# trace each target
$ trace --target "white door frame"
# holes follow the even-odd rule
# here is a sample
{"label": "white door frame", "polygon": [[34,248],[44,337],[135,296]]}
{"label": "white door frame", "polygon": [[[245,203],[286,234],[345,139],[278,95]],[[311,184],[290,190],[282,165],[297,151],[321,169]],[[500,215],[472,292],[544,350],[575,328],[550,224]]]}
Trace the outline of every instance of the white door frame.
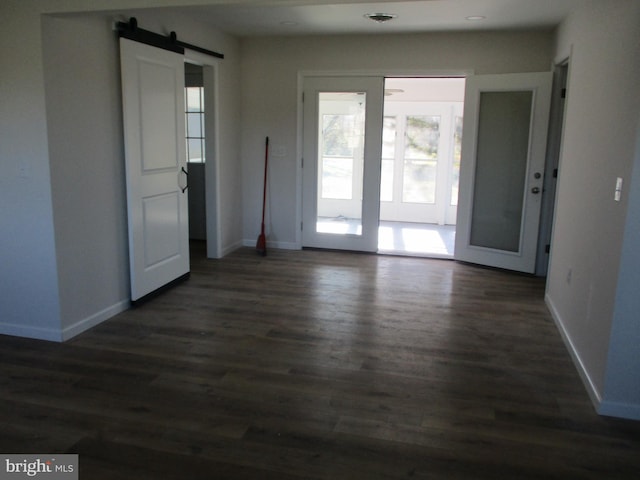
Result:
{"label": "white door frame", "polygon": [[467,77],[475,73],[475,69],[447,70],[411,69],[387,70],[368,70],[302,70],[298,72],[297,79],[297,135],[296,156],[297,160],[296,175],[296,230],[295,245],[297,249],[302,249],[302,197],[303,193],[302,178],[303,136],[303,118],[304,110],[303,97],[304,81],[306,77],[333,76],[341,77],[356,76],[405,77],[407,78],[414,77]]}
{"label": "white door frame", "polygon": [[549,124],[549,132],[545,170],[538,245],[535,276],[547,277],[552,239],[553,220],[556,206],[557,180],[559,176],[560,162],[563,140],[565,116],[566,110],[568,77],[570,68],[570,57],[557,63],[554,68],[551,106]]}

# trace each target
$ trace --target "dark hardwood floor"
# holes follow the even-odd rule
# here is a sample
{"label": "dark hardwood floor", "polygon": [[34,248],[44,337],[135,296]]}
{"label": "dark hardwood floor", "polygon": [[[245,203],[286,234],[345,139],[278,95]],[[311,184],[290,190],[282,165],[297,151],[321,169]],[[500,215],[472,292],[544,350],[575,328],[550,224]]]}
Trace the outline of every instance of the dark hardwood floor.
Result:
{"label": "dark hardwood floor", "polygon": [[0,453],[79,453],[81,480],[301,479],[638,479],[640,475],[640,423],[602,417],[596,415],[543,301],[544,283],[538,279],[439,260],[310,251],[271,251],[263,259],[252,249],[242,249],[221,260],[205,260],[200,245],[195,243],[191,279],[145,304],[123,313],[62,345],[0,336]]}

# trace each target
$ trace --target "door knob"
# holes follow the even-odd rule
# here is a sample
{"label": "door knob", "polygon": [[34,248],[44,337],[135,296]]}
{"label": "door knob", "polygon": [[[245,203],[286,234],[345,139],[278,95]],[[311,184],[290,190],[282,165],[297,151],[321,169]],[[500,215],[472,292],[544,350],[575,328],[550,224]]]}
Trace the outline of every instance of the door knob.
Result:
{"label": "door knob", "polygon": [[540,192],[540,188],[538,187],[533,187],[531,190],[532,193],[535,194],[539,194]]}

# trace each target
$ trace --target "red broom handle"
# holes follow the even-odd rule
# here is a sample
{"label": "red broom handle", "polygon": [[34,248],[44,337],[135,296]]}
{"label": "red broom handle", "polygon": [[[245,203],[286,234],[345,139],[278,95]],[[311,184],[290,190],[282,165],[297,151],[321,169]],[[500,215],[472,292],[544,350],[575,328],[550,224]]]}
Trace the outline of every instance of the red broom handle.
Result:
{"label": "red broom handle", "polygon": [[265,218],[266,200],[267,178],[268,151],[269,145],[269,138],[267,135],[265,145],[265,160],[264,175],[263,198],[262,221],[261,223],[262,233],[264,233],[264,224]]}

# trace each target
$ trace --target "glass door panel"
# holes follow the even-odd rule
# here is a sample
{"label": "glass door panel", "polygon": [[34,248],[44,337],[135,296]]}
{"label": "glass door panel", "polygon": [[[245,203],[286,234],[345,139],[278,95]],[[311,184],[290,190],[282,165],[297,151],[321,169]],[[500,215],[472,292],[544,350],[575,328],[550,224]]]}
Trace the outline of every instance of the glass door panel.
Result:
{"label": "glass door panel", "polygon": [[524,188],[528,156],[529,138],[533,91],[509,91],[507,92],[481,92],[480,97],[479,117],[472,218],[470,240],[471,245],[513,252],[518,252],[520,248]]}
{"label": "glass door panel", "polygon": [[364,165],[364,140],[365,136],[364,123],[366,111],[366,92],[319,92],[318,135],[318,185],[316,230],[321,233],[362,235],[362,188]]}

